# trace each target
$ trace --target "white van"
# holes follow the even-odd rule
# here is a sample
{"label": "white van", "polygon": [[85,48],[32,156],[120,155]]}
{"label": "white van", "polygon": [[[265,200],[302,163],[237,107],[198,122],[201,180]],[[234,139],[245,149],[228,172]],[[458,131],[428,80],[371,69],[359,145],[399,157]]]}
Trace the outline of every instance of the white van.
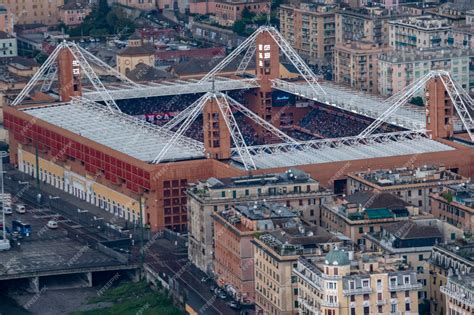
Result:
{"label": "white van", "polygon": [[17,213],[22,214],[26,213],[26,210],[25,205],[21,204],[17,204],[15,209]]}

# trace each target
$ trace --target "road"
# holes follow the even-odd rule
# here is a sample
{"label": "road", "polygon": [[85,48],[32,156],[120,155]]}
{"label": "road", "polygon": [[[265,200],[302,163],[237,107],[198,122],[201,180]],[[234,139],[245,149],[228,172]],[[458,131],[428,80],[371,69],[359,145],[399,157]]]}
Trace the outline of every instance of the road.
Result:
{"label": "road", "polygon": [[146,262],[155,272],[164,273],[170,277],[173,281],[178,283],[178,287],[182,288],[186,293],[186,302],[192,306],[199,314],[214,315],[238,315],[242,312],[230,308],[227,304],[227,301],[222,300],[210,291],[210,283],[201,283],[201,279],[206,276],[203,272],[197,269],[187,258],[187,248],[177,248],[169,241],[165,239],[158,239],[150,246],[146,256]]}

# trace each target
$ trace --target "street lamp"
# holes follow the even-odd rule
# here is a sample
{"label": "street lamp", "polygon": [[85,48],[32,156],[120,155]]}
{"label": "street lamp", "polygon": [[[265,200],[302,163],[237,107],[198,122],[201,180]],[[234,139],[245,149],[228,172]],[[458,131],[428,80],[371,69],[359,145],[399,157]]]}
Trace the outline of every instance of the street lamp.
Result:
{"label": "street lamp", "polygon": [[1,190],[2,208],[2,217],[3,231],[2,238],[0,241],[0,251],[3,250],[8,250],[11,248],[9,240],[6,237],[6,227],[5,212],[4,208],[5,204],[4,181],[3,160],[4,157],[8,155],[8,153],[4,151],[1,151],[0,154],[0,174],[1,172],[0,179]]}

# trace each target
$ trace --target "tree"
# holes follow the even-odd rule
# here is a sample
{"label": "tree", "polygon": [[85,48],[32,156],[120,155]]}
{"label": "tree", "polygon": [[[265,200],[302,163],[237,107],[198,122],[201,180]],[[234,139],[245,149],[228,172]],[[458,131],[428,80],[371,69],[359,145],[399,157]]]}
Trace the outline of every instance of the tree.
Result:
{"label": "tree", "polygon": [[249,23],[254,18],[256,14],[252,12],[246,7],[242,10],[242,20],[247,20]]}
{"label": "tree", "polygon": [[247,23],[243,20],[239,20],[235,22],[234,21],[233,30],[234,32],[241,36],[245,36],[246,26]]}
{"label": "tree", "polygon": [[417,97],[413,97],[410,101],[410,103],[417,106],[424,107],[424,101],[422,97],[418,96]]}

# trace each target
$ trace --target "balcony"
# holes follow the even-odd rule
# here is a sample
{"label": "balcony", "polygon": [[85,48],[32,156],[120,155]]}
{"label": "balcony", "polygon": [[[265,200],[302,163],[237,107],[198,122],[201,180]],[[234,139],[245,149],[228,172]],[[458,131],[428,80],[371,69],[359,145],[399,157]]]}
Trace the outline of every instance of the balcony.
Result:
{"label": "balcony", "polygon": [[420,283],[411,283],[407,284],[389,284],[389,291],[403,291],[418,290],[422,288],[422,284]]}
{"label": "balcony", "polygon": [[457,301],[470,307],[470,308],[474,308],[474,301],[466,299],[465,296],[465,294],[461,294],[463,293],[453,291],[446,286],[442,286],[440,289],[441,293],[442,293],[451,298]]}
{"label": "balcony", "polygon": [[337,308],[339,307],[339,303],[337,302],[331,302],[325,301],[321,301],[321,306],[326,307],[333,308]]}
{"label": "balcony", "polygon": [[302,309],[305,309],[310,311],[314,313],[315,314],[320,314],[320,309],[316,307],[314,302],[307,301],[307,300],[300,297],[297,298],[298,303]]}
{"label": "balcony", "polygon": [[369,287],[363,287],[359,288],[355,288],[351,289],[343,290],[343,294],[347,296],[348,295],[366,294],[370,294],[372,291],[373,290]]}
{"label": "balcony", "polygon": [[381,299],[383,300],[378,300],[376,301],[376,305],[378,305],[378,306],[387,304],[387,300],[385,299]]}

